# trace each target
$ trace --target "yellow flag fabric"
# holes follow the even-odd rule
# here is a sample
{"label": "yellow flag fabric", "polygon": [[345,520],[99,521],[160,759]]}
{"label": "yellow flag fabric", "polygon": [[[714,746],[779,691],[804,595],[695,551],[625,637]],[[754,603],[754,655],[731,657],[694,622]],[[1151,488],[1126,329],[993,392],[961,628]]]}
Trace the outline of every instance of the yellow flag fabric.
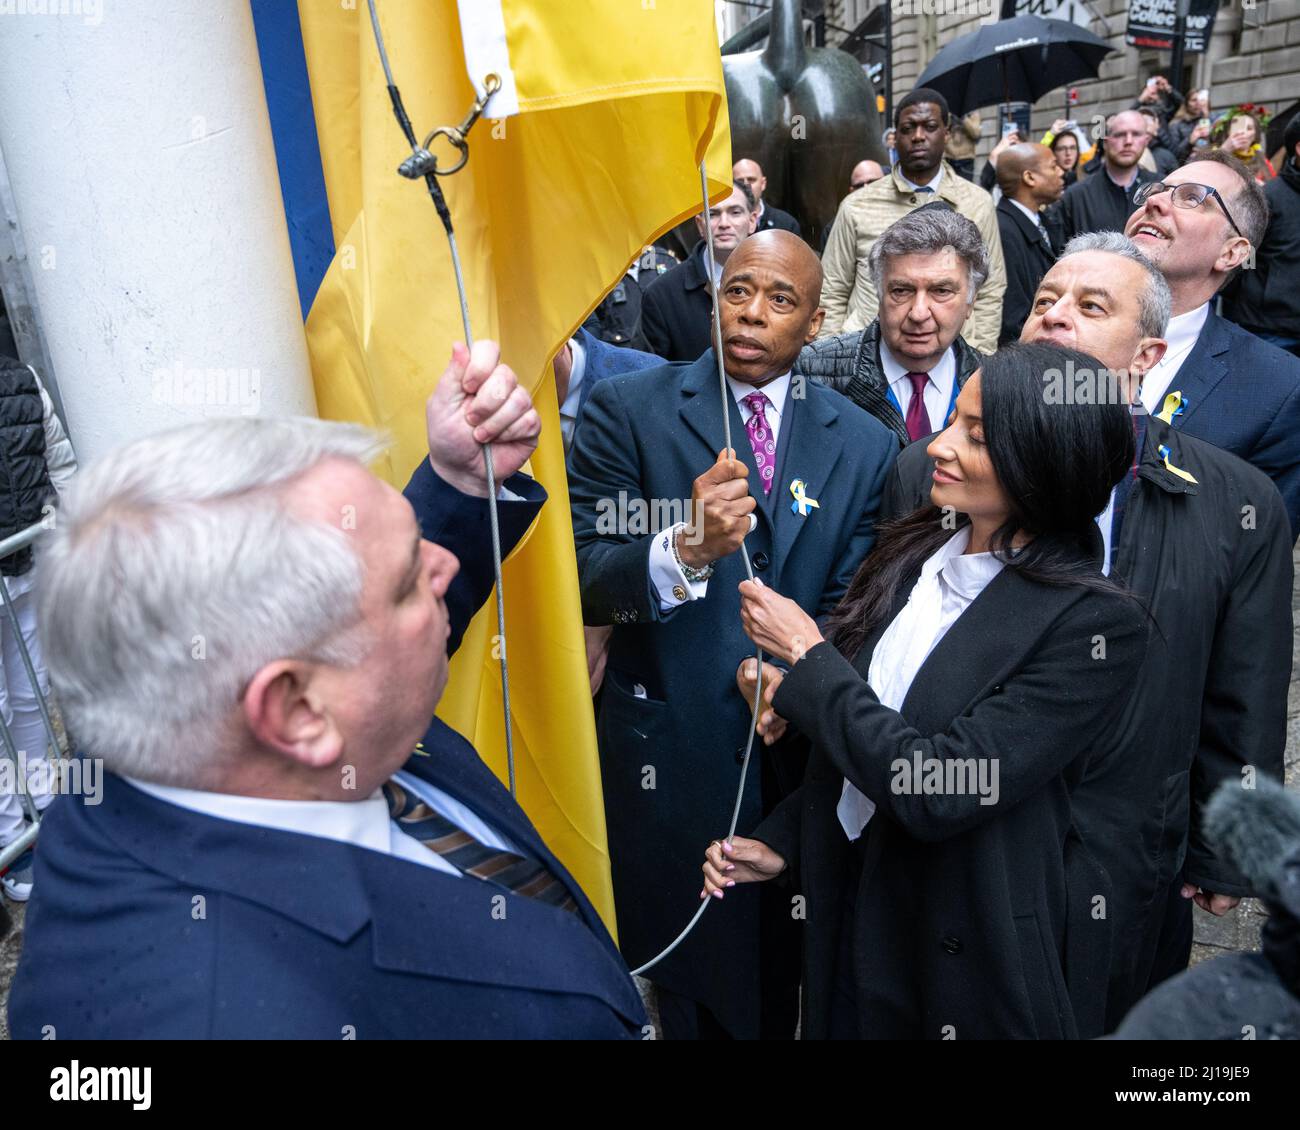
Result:
{"label": "yellow flag fabric", "polygon": [[[544,436],[529,468],[550,495],[539,521],[505,566],[505,594],[519,800],[547,842],[578,880],[612,931],[614,921],[603,808],[560,430],[550,360],[648,242],[700,208],[699,162],[707,157],[713,199],[730,191],[730,151],[713,5],[707,0],[653,0],[645,5],[524,0],[473,0],[465,36],[481,46],[496,26],[495,56],[506,64],[518,114],[493,120],[493,105],[471,133],[469,165],[443,182],[460,249],[475,337],[494,338],[541,410]],[[389,430],[396,441],[381,474],[400,487],[425,453],[423,403],[462,330],[447,241],[423,183],[399,177],[394,170],[409,153],[392,113],[364,1],[354,7],[300,0],[298,10],[336,251],[305,321],[320,415],[369,423]],[[435,126],[460,122],[474,98],[462,42],[461,14],[454,0],[380,0],[378,10],[394,75],[420,139]],[[494,603],[479,613],[455,658],[439,716],[467,737],[503,781],[506,767]]]}

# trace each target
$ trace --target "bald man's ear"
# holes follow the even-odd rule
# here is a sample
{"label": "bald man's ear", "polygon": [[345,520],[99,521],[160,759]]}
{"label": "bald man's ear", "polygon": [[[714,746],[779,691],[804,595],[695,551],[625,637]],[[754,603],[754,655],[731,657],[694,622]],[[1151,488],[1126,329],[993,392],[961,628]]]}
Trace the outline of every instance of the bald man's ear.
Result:
{"label": "bald man's ear", "polygon": [[826,312],[824,308],[819,306],[812,315],[805,338],[805,344],[809,344],[817,338],[823,323]]}
{"label": "bald man's ear", "polygon": [[260,744],[307,768],[322,768],[338,760],[343,754],[343,737],[324,703],[320,688],[314,676],[318,668],[313,664],[298,660],[279,660],[262,667],[251,679],[241,702],[244,719],[249,730]]}

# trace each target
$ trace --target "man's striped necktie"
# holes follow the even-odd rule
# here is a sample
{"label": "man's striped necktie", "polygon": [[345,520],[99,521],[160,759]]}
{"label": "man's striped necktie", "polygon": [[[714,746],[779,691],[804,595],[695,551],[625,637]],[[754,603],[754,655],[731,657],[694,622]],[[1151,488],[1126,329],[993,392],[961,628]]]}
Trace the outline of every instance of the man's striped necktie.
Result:
{"label": "man's striped necktie", "polygon": [[561,881],[541,862],[512,852],[486,846],[449,820],[434,811],[395,781],[390,780],[382,786],[391,816],[403,832],[420,842],[463,873],[570,912],[577,912],[577,904]]}

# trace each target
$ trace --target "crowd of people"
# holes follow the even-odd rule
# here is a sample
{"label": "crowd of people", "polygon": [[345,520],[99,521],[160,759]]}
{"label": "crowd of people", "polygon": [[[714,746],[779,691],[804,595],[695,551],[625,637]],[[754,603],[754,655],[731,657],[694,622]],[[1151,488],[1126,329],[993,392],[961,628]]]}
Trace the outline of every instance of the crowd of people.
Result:
{"label": "crowd of people", "polygon": [[[1278,176],[1238,114],[1212,124],[1205,91],[1188,96],[1153,82],[1095,140],[1062,121],[1040,143],[1008,135],[988,162],[997,200],[964,164],[980,125],[925,88],[898,102],[887,163],[859,162],[823,250],[771,201],[759,162],[741,155],[730,194],[695,219],[698,243],[682,263],[649,249],[554,360],[617,919],[617,946],[584,893],[465,739],[434,718],[449,659],[493,583],[481,443],[492,443],[502,550],[522,539],[548,495],[524,470],[544,423],[493,342],[457,347],[427,405],[428,452],[402,496],[365,470],[376,437],[354,426],[280,418],[213,421],[127,444],[78,476],[42,549],[39,613],[57,700],[79,752],[107,766],[103,804],[58,803],[41,826],[26,941],[9,1008],[14,1035],[64,1037],[560,1037],[989,1039],[1164,1035],[1215,986],[1188,972],[1194,905],[1220,916],[1251,895],[1279,908],[1266,960],[1293,969],[1295,904],[1275,859],[1248,846],[1255,791],[1280,827],[1297,818],[1269,786],[1281,778],[1292,649],[1292,550],[1300,528],[1300,300],[1289,286],[1300,240],[1300,116],[1286,128]],[[662,529],[609,528],[609,501],[671,503]],[[234,645],[195,667],[188,659],[194,620],[220,623]],[[1259,1037],[1300,1035],[1284,992],[1270,996]],[[713,905],[668,955],[697,894]],[[646,964],[654,1028],[629,970]],[[1230,1029],[1235,1001],[1215,998],[1206,1010]]]}

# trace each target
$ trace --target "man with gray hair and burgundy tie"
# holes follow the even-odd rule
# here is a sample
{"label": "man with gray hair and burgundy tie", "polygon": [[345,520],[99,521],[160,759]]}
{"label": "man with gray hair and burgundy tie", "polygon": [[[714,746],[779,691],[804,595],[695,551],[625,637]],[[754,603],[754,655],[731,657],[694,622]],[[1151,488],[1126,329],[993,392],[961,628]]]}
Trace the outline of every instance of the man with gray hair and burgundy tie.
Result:
{"label": "man with gray hair and burgundy tie", "polygon": [[[570,457],[569,480],[585,623],[614,626],[598,710],[598,732],[620,945],[630,965],[639,967],[671,942],[699,904],[698,846],[729,818],[737,792],[751,710],[744,691],[754,651],[740,624],[738,583],[747,576],[739,547],[745,544],[755,576],[818,616],[835,605],[872,543],[881,489],[900,445],[887,429],[841,396],[805,378],[795,361],[821,323],[821,264],[806,243],[791,233],[770,229],[743,240],[727,260],[718,293],[725,391],[713,349],[694,362],[614,376],[593,387]],[[773,888],[719,904],[670,957],[647,972],[656,986],[664,1036],[793,1038],[797,1017],[800,909],[795,892]],[[741,802],[741,821],[765,812],[800,781],[799,766],[765,764],[759,741]],[[733,453],[726,452],[723,410],[729,414]]]}
{"label": "man with gray hair and burgundy tie", "polygon": [[804,348],[799,359],[799,371],[843,393],[891,429],[903,446],[943,428],[961,387],[983,359],[959,334],[988,272],[987,250],[976,225],[940,201],[908,213],[885,230],[873,246],[867,261],[880,302],[877,317],[863,330],[823,338]]}

